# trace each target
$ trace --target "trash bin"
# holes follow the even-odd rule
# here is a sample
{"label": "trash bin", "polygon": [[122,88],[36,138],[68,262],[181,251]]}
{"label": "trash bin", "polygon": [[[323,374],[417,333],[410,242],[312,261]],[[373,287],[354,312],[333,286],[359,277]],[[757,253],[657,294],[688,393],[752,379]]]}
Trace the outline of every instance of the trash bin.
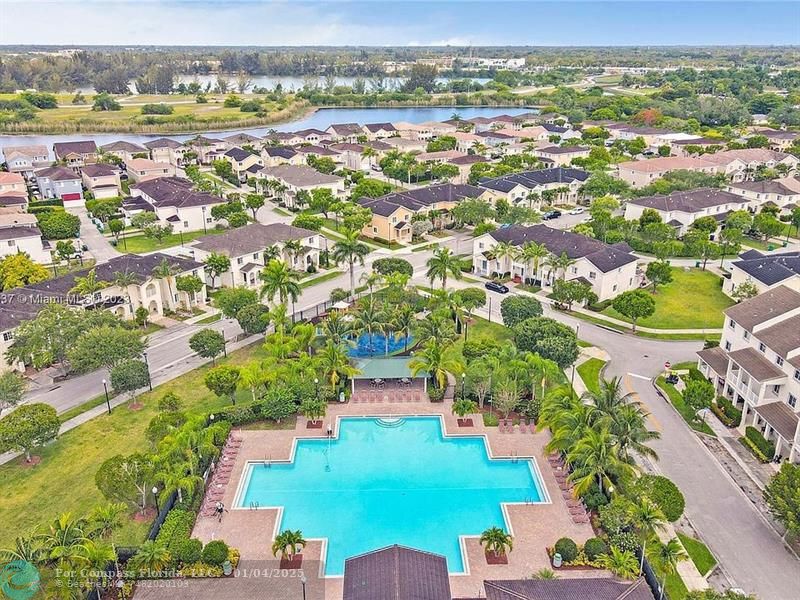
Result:
{"label": "trash bin", "polygon": [[222,566],[223,570],[223,574],[226,576],[230,576],[233,570],[232,565],[230,561],[226,560],[223,564]]}
{"label": "trash bin", "polygon": [[701,265],[701,261],[696,261],[695,264],[695,268],[699,268]]}
{"label": "trash bin", "polygon": [[560,568],[562,565],[562,558],[560,554],[561,553],[555,553],[553,557],[553,567],[556,568]]}
{"label": "trash bin", "polygon": [[769,244],[768,247],[768,251],[773,251],[775,248],[776,247],[772,244]]}

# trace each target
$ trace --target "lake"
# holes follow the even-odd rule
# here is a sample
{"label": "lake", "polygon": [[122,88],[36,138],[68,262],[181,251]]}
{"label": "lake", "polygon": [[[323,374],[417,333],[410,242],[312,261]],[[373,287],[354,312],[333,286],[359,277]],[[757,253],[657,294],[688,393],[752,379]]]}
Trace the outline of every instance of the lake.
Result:
{"label": "lake", "polygon": [[[464,119],[479,116],[492,116],[502,114],[515,115],[527,112],[535,112],[536,109],[517,107],[399,107],[397,108],[322,108],[304,118],[286,123],[247,129],[238,129],[222,132],[202,132],[207,135],[228,136],[243,132],[258,136],[264,136],[268,130],[273,129],[280,131],[295,131],[310,128],[324,130],[333,123],[359,123],[398,122],[402,121],[416,123],[448,120],[455,111]],[[84,133],[43,135],[0,135],[0,147],[26,145],[46,145],[50,150],[55,142],[86,140],[95,140],[99,146],[120,140],[141,144],[153,139],[164,137],[182,141],[192,138],[196,134],[151,134],[105,133],[90,134]]]}

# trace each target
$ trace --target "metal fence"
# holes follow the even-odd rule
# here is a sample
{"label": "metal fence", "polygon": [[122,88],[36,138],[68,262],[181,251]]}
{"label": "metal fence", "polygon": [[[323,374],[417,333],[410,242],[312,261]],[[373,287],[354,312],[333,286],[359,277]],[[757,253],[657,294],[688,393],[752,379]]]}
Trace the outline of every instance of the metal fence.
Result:
{"label": "metal fence", "polygon": [[[669,597],[665,590],[662,590],[662,585],[652,566],[645,556],[643,563],[643,572],[645,579],[649,586],[656,600],[669,600]],[[638,559],[641,560],[641,554],[642,550],[640,546],[636,553]]]}

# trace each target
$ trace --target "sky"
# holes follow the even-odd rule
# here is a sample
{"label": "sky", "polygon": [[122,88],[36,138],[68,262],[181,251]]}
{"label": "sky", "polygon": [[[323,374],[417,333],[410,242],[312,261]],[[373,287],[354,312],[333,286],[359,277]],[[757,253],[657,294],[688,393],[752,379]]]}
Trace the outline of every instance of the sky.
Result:
{"label": "sky", "polygon": [[638,0],[609,2],[598,0],[525,1],[459,0],[430,1],[374,0],[361,1],[233,0],[0,0],[0,44],[103,45],[256,45],[261,46],[356,45],[376,46],[465,45],[591,46],[596,45],[800,45],[800,0],[696,1]]}

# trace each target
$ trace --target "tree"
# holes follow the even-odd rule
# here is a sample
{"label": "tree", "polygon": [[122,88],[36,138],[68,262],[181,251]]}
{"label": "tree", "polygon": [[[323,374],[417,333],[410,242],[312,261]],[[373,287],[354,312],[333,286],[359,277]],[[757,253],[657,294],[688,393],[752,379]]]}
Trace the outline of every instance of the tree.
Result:
{"label": "tree", "polygon": [[71,259],[77,252],[74,244],[72,241],[58,240],[56,243],[56,256],[58,257],[59,261],[63,261],[69,263]]}
{"label": "tree", "polygon": [[395,273],[401,273],[406,275],[409,277],[413,276],[414,269],[411,263],[405,259],[392,257],[385,258],[379,258],[372,263],[372,270],[383,275],[389,275]]}
{"label": "tree", "polygon": [[698,230],[708,234],[714,233],[719,226],[719,222],[715,218],[711,216],[705,216],[699,218],[692,222],[690,228],[694,230]]}
{"label": "tree", "polygon": [[178,276],[176,279],[176,289],[187,294],[189,298],[189,306],[191,307],[192,302],[196,295],[202,291],[205,284],[199,277],[192,275],[185,276]]}
{"label": "tree", "polygon": [[204,261],[205,266],[212,279],[211,284],[212,288],[216,287],[215,282],[215,278],[230,270],[230,258],[225,255],[212,252]]}
{"label": "tree", "polygon": [[56,363],[62,363],[66,358],[67,353],[84,330],[86,325],[84,312],[60,303],[47,303],[33,319],[24,321],[16,328],[13,342],[7,353],[8,360],[31,364],[37,369]]}
{"label": "tree", "polygon": [[305,547],[307,543],[300,530],[285,530],[275,536],[271,549],[274,557],[279,555],[283,559],[291,561],[300,550]]}
{"label": "tree", "polygon": [[147,226],[156,222],[157,222],[158,218],[154,212],[144,211],[131,216],[131,222],[132,226],[138,229],[143,229]]}
{"label": "tree", "polygon": [[165,257],[161,261],[157,266],[153,268],[151,273],[154,278],[159,279],[165,279],[167,286],[168,295],[171,299],[173,297],[171,281],[176,274],[180,272],[180,267],[176,264],[171,263],[169,259]]}
{"label": "tree", "polygon": [[21,401],[27,387],[26,381],[17,371],[5,371],[0,377],[0,415],[4,409],[16,406]]}
{"label": "tree", "polygon": [[212,365],[215,364],[216,357],[223,353],[225,346],[225,340],[224,336],[221,332],[207,328],[199,331],[192,335],[189,340],[190,348],[202,358],[212,358]]}
{"label": "tree", "polygon": [[757,286],[753,283],[749,281],[744,281],[733,289],[731,296],[738,302],[740,302],[757,296],[759,292]]}
{"label": "tree", "polygon": [[436,279],[440,279],[442,283],[442,289],[446,288],[448,274],[458,281],[462,278],[461,263],[461,259],[448,248],[441,247],[433,251],[433,256],[427,260],[427,270],[426,274],[431,283]]}
{"label": "tree", "polygon": [[26,253],[22,252],[8,255],[0,261],[0,287],[3,291],[47,280],[50,275],[46,268],[39,264],[32,261]]}
{"label": "tree", "polygon": [[141,356],[147,346],[138,331],[107,325],[100,326],[90,329],[80,336],[68,354],[71,367],[79,373],[86,373],[103,367],[111,369],[121,362]]}
{"label": "tree", "polygon": [[31,452],[36,447],[44,445],[57,437],[60,426],[60,420],[55,409],[47,404],[35,403],[20,406],[0,421],[0,451],[24,451],[26,462],[31,462]]}
{"label": "tree", "polygon": [[258,304],[258,294],[255,290],[251,290],[243,287],[235,287],[233,288],[223,288],[214,296],[214,302],[226,318],[236,318],[240,310],[247,306]]}
{"label": "tree", "polygon": [[667,543],[657,542],[655,554],[655,558],[661,569],[664,575],[661,585],[661,590],[660,599],[663,598],[663,594],[667,576],[676,572],[678,563],[689,558],[680,542],[677,538],[671,538]]}
{"label": "tree", "polygon": [[358,232],[354,230],[344,232],[344,238],[336,242],[333,248],[331,257],[336,264],[347,263],[349,268],[350,284],[350,294],[353,295],[355,291],[355,276],[354,269],[356,262],[364,265],[364,258],[369,254],[370,250],[368,246],[359,240],[359,236]]}
{"label": "tree", "polygon": [[116,455],[103,462],[95,475],[95,484],[106,499],[113,502],[123,502],[144,512],[148,495],[153,481],[153,465],[151,457],[139,453],[135,453],[127,456]]}
{"label": "tree", "polygon": [[276,295],[280,303],[285,304],[288,300],[294,304],[299,298],[301,291],[300,287],[298,283],[299,278],[299,274],[291,270],[285,262],[275,259],[270,261],[264,269],[259,273],[259,277],[263,283],[260,290],[260,297],[263,298],[266,296],[269,302],[274,302]]}
{"label": "tree", "polygon": [[468,363],[465,373],[466,373],[465,385],[468,393],[477,398],[479,409],[483,409],[487,397],[491,389],[492,367],[486,360],[479,358]]}
{"label": "tree", "polygon": [[692,409],[694,415],[701,410],[709,408],[716,395],[713,384],[704,379],[696,379],[692,378],[686,383],[686,387],[683,393],[684,402]]}
{"label": "tree", "polygon": [[418,374],[426,372],[433,382],[434,388],[439,389],[443,389],[447,383],[447,372],[457,372],[461,370],[461,363],[456,359],[448,358],[445,353],[445,346],[435,338],[431,338],[425,344],[409,362],[409,367],[415,378]]}
{"label": "tree", "polygon": [[576,280],[567,281],[561,280],[556,280],[553,285],[552,299],[557,303],[562,305],[566,305],[567,310],[572,310],[572,307],[575,302],[579,303],[596,301],[597,296],[594,293],[590,285]]}
{"label": "tree", "polygon": [[656,293],[657,287],[659,285],[670,283],[673,278],[671,264],[667,261],[659,260],[648,263],[645,273],[646,277],[649,279],[653,287],[653,293]]}
{"label": "tree", "polygon": [[498,527],[491,527],[484,531],[479,538],[480,545],[485,547],[486,552],[491,552],[496,557],[504,556],[507,552],[513,549],[513,537],[507,533],[502,529]]}
{"label": "tree", "polygon": [[597,484],[601,491],[608,490],[615,480],[631,476],[634,468],[617,454],[615,438],[606,427],[602,426],[598,429],[588,429],[567,454],[567,460],[573,469],[569,476],[569,480],[574,484],[576,494],[581,496],[588,492],[593,485]]}
{"label": "tree", "polygon": [[541,357],[554,361],[563,369],[573,363],[578,357],[577,337],[574,331],[565,325],[547,317],[533,317],[525,320],[514,327],[515,340],[519,350],[538,353]]}
{"label": "tree", "polygon": [[297,215],[292,223],[293,226],[311,231],[319,232],[325,224],[323,218],[316,215],[305,213],[301,213]]}
{"label": "tree", "polygon": [[305,399],[301,404],[300,409],[301,414],[314,423],[325,416],[327,407],[327,403],[323,400],[315,398]]}
{"label": "tree", "polygon": [[269,323],[269,308],[262,304],[257,303],[247,305],[241,308],[236,314],[236,319],[243,331],[248,335],[260,334],[265,332]]}
{"label": "tree", "polygon": [[108,92],[102,92],[94,96],[92,110],[95,111],[118,111],[122,108],[119,102],[112,97]]}
{"label": "tree", "polygon": [[460,419],[464,419],[468,415],[476,413],[478,410],[477,404],[473,401],[463,397],[455,401],[452,406],[452,413]]}
{"label": "tree", "polygon": [[37,214],[38,224],[44,238],[50,240],[60,240],[78,237],[80,230],[80,220],[78,216],[62,211],[51,211]]}
{"label": "tree", "polygon": [[227,365],[222,365],[213,368],[207,372],[204,378],[204,382],[207,388],[220,398],[228,398],[235,405],[235,394],[240,376],[239,368]]}
{"label": "tree", "polygon": [[651,317],[655,310],[655,301],[652,296],[643,290],[638,289],[624,292],[614,299],[612,305],[615,310],[632,321],[632,329],[635,333],[638,319]]}
{"label": "tree", "polygon": [[311,200],[309,204],[310,210],[323,213],[324,217],[327,219],[329,213],[336,202],[336,198],[333,193],[329,188],[316,188],[311,191]]}
{"label": "tree", "polygon": [[129,359],[119,363],[110,370],[110,375],[111,385],[114,391],[119,394],[128,393],[131,407],[135,405],[136,391],[145,387],[150,383],[150,375],[148,365],[142,361],[133,359]]}
{"label": "tree", "polygon": [[764,498],[772,513],[787,529],[790,534],[794,535],[800,532],[800,465],[784,462],[778,472],[772,478],[764,490]]}
{"label": "tree", "polygon": [[484,200],[476,199],[466,198],[457,205],[451,212],[452,216],[459,223],[463,224],[476,225],[484,222],[490,219],[494,216],[494,211],[490,204]]}
{"label": "tree", "polygon": [[264,206],[265,201],[262,195],[253,193],[251,193],[246,195],[245,200],[245,206],[251,210],[254,222],[256,219],[256,214],[259,209]]}
{"label": "tree", "polygon": [[631,512],[631,516],[635,526],[639,533],[642,544],[641,557],[639,568],[640,575],[643,569],[643,565],[646,552],[647,540],[652,536],[665,529],[667,521],[662,511],[648,499],[644,497],[640,497],[632,505]]}
{"label": "tree", "polygon": [[535,317],[539,317],[544,313],[540,302],[535,298],[529,296],[517,295],[512,295],[505,298],[501,301],[501,314],[504,324],[508,327],[513,329],[517,325],[527,319]]}
{"label": "tree", "polygon": [[392,190],[392,185],[380,180],[365,177],[359,181],[356,185],[351,188],[351,198],[357,200],[362,197],[377,198],[386,194]]}
{"label": "tree", "polygon": [[762,235],[765,241],[767,241],[771,238],[780,235],[784,228],[784,224],[774,216],[762,211],[762,212],[755,216],[752,223],[753,228]]}

